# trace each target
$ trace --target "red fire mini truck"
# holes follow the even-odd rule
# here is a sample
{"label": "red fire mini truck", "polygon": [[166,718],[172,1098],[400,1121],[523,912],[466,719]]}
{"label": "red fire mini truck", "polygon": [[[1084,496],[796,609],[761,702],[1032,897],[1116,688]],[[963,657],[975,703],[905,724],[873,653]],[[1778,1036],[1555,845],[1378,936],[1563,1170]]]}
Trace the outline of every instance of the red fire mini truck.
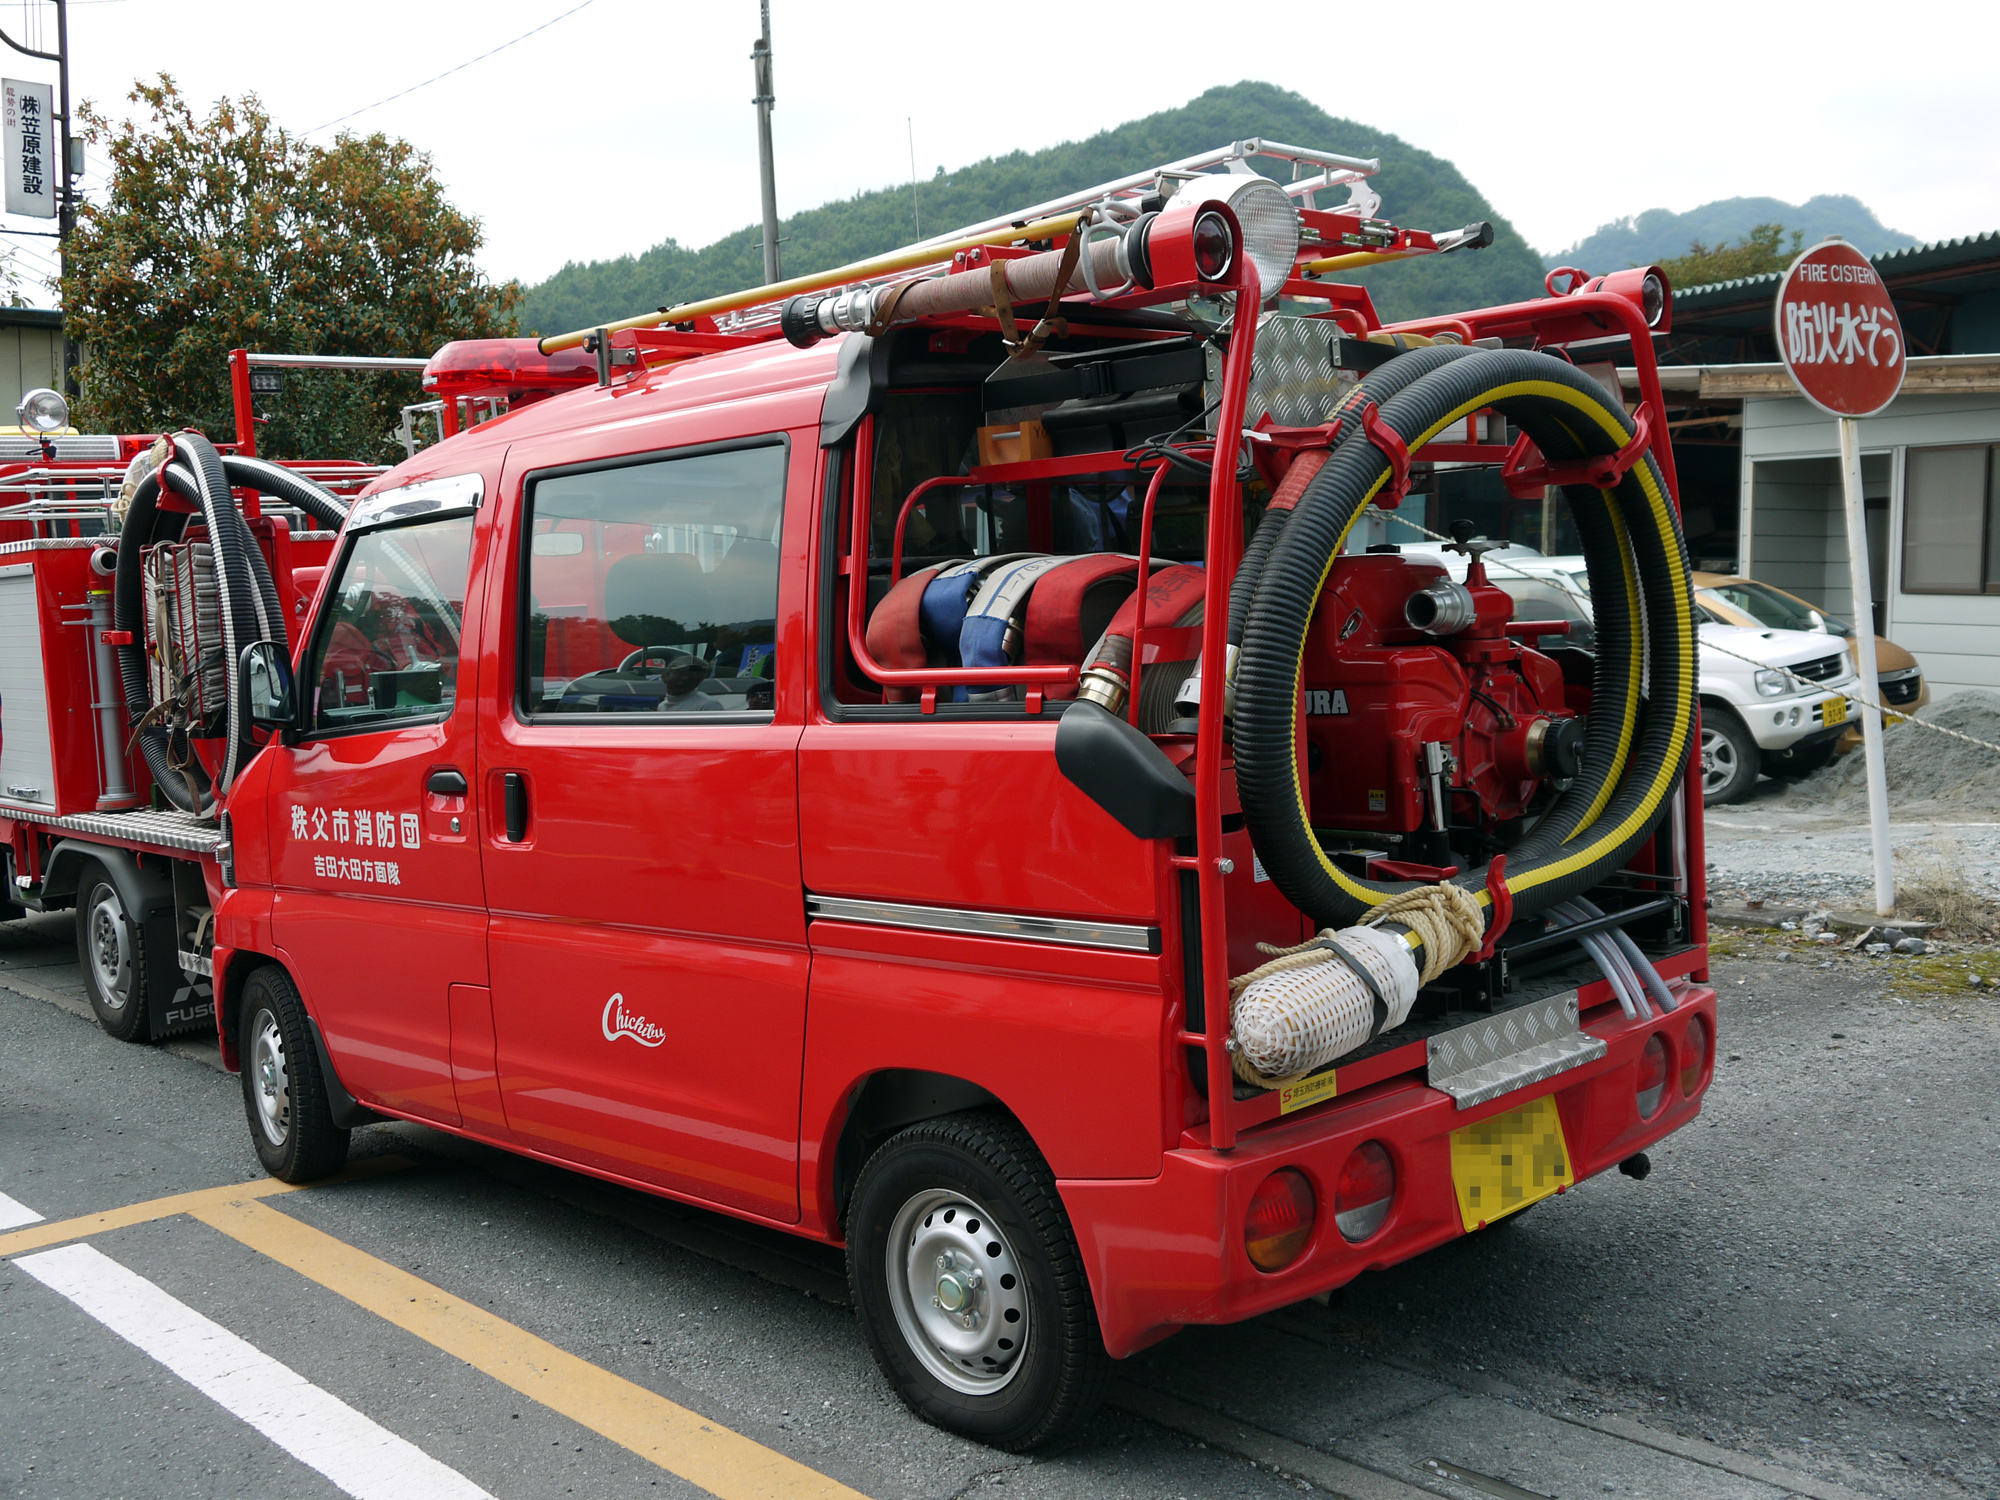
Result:
{"label": "red fire mini truck", "polygon": [[[144,538],[120,526],[131,492],[148,470],[154,436],[74,434],[60,393],[39,389],[23,398],[21,435],[0,437],[0,875],[0,921],[34,911],[76,908],[79,962],[92,1008],[104,1029],[118,1039],[143,1042],[214,1025],[207,964],[221,835],[215,817],[189,808],[188,776],[205,784],[211,768],[201,766],[225,720],[215,655],[173,688],[183,699],[170,730],[164,709],[135,737],[135,721],[154,709],[172,657],[213,622],[214,580],[205,518],[171,472],[165,497],[146,501],[160,519]],[[239,350],[231,358],[237,393],[237,440],[218,454],[239,499],[230,503],[272,589],[274,611],[299,624],[351,497],[384,468],[348,460],[266,463],[256,459],[250,366],[421,368],[424,362],[263,355]],[[170,737],[186,769],[156,783],[161,741]]]}
{"label": "red fire mini truck", "polygon": [[[1473,250],[1491,233],[1417,234],[1312,197],[1374,165],[1253,140],[834,273],[558,339],[447,346],[425,377],[444,396],[577,384],[418,454],[355,503],[291,666],[275,644],[243,647],[241,713],[274,737],[226,791],[234,857],[214,929],[217,1023],[265,1167],[290,1181],[334,1171],[354,1125],[389,1114],[846,1247],[861,1324],[889,1380],[928,1419],[1008,1448],[1046,1443],[1087,1414],[1113,1359],[1196,1323],[1244,1319],[1399,1262],[1623,1162],[1694,1117],[1711,1074],[1715,996],[1706,988],[1692,612],[1651,345],[1671,312],[1657,272],[1573,282],[1568,294],[1385,330],[1363,290],[1322,279],[1359,260]],[[1598,614],[1595,656],[1562,644],[1563,621],[1518,621],[1473,554],[1466,582],[1382,542],[1357,550],[1357,524],[1401,502],[1418,461],[1491,465],[1522,493],[1561,485],[1587,547]],[[1647,394],[1636,417],[1565,357],[1566,346],[1627,340]],[[1291,159],[1290,185],[1251,167]]]}

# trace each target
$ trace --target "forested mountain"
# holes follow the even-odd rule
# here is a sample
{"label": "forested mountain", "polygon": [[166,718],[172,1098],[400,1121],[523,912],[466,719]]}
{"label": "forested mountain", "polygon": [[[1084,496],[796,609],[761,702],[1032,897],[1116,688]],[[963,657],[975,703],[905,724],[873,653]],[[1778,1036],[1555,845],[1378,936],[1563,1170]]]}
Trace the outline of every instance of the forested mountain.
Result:
{"label": "forested mountain", "polygon": [[[1542,274],[1539,258],[1452,164],[1371,127],[1328,115],[1302,96],[1259,82],[1214,88],[1191,102],[1076,142],[983,160],[919,183],[922,219],[931,232],[984,219],[1252,135],[1382,161],[1372,185],[1383,196],[1382,216],[1409,227],[1444,231],[1483,219],[1493,221],[1498,237],[1489,249],[1372,268],[1353,277],[1369,284],[1383,316],[1391,319],[1486,305],[1539,294]],[[521,313],[523,329],[549,334],[761,282],[761,232],[754,224],[696,251],[669,240],[636,256],[569,265],[529,291]],[[862,193],[784,219],[784,273],[798,276],[894,249],[915,239],[908,184]],[[808,188],[780,180],[781,192],[808,197]]]}
{"label": "forested mountain", "polygon": [[1863,203],[1849,195],[1819,195],[1797,206],[1769,197],[1740,197],[1714,201],[1680,214],[1657,208],[1603,225],[1569,249],[1543,257],[1548,268],[1569,264],[1594,274],[1686,256],[1694,242],[1713,247],[1738,241],[1760,226],[1775,224],[1800,233],[1808,246],[1832,233],[1844,237],[1869,256],[1918,244],[1911,236],[1886,228]]}

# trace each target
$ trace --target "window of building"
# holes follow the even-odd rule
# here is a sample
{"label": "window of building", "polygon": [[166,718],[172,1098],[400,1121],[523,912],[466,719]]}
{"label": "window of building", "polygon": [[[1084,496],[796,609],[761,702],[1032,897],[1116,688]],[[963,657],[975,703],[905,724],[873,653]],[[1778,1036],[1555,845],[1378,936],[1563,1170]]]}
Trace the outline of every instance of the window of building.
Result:
{"label": "window of building", "polygon": [[527,506],[528,555],[521,573],[523,600],[522,704],[528,714],[697,714],[773,708],[778,566],[786,467],[786,448],[768,444],[547,477],[533,483]]}
{"label": "window of building", "polygon": [[1915,593],[1967,593],[2000,592],[2000,517],[2000,500],[1994,485],[1994,448],[1990,445],[1912,448],[1907,454],[1903,551],[1903,590]]}

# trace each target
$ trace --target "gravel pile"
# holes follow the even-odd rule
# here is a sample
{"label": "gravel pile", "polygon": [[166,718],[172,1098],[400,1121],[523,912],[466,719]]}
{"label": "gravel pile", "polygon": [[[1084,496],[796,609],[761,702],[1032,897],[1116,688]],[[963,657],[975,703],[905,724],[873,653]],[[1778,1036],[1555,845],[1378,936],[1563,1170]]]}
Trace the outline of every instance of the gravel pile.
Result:
{"label": "gravel pile", "polygon": [[[1910,725],[1900,725],[1884,736],[1885,767],[1893,817],[1910,807],[1928,804],[1936,811],[1951,810],[1973,817],[2000,818],[2000,754]],[[1784,800],[1812,805],[1831,812],[1867,814],[1866,758],[1859,748],[1796,785]],[[1916,719],[2000,745],[2000,695],[1981,691],[1962,691],[1923,709]]]}

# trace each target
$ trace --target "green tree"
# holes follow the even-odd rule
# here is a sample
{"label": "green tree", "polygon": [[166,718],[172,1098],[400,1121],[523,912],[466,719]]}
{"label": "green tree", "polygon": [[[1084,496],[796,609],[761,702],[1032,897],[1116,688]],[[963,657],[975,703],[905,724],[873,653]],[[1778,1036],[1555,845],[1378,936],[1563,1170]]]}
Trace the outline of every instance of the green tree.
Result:
{"label": "green tree", "polygon": [[1758,224],[1733,244],[1706,245],[1698,239],[1691,241],[1687,254],[1660,263],[1674,288],[1687,288],[1783,271],[1802,248],[1803,234],[1792,230],[1789,247],[1785,243],[1787,232],[1780,223]]}
{"label": "green tree", "polygon": [[[200,120],[165,73],[129,94],[151,118],[114,125],[87,103],[79,112],[87,138],[109,155],[111,180],[102,200],[82,207],[59,287],[71,334],[86,350],[75,420],[87,430],[155,431],[192,425],[221,440],[234,436],[226,353],[237,346],[278,353],[426,356],[451,339],[503,336],[515,331],[518,283],[491,284],[475,266],[480,226],[447,202],[427,156],[398,138],[342,134],[328,147],[315,146],[276,127],[255,95],[222,100]],[[281,396],[260,399],[259,452],[275,457],[399,457],[390,435],[401,405],[421,398],[415,376],[292,373]]]}

